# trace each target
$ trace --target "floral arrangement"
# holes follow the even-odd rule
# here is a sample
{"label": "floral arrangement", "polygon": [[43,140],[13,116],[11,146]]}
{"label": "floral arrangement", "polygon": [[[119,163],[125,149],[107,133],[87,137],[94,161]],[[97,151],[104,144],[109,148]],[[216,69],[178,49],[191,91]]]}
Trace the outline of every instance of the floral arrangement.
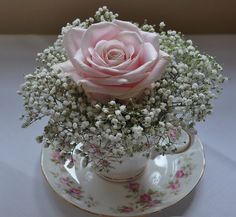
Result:
{"label": "floral arrangement", "polygon": [[[56,150],[62,162],[69,160],[69,166],[75,164],[72,155],[77,144],[82,143],[81,148],[75,152],[85,158],[85,165],[92,161],[95,167],[103,169],[113,161],[118,161],[123,156],[131,156],[137,152],[150,150],[154,148],[162,153],[174,143],[176,136],[181,128],[192,128],[196,122],[203,121],[212,111],[212,101],[222,89],[221,85],[226,79],[222,74],[222,68],[213,57],[200,53],[190,40],[185,40],[182,34],[173,30],[164,31],[165,24],[161,21],[159,32],[155,33],[155,25],[149,25],[146,21],[141,25],[136,23],[126,22],[117,19],[118,15],[110,11],[105,6],[98,9],[94,16],[82,22],[78,19],[62,28],[62,32],[53,45],[37,55],[38,65],[34,73],[25,76],[25,82],[18,93],[23,97],[26,115],[22,116],[24,120],[23,127],[27,127],[34,122],[48,116],[48,122],[42,135],[37,137],[37,141]],[[164,140],[166,145],[160,145]]]}

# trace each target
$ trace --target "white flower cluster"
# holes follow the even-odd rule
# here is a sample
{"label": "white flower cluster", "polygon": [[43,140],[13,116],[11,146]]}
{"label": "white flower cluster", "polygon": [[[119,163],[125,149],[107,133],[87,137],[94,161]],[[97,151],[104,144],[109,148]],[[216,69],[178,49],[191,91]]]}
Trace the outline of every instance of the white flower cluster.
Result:
{"label": "white flower cluster", "polygon": [[[25,76],[26,81],[22,86],[19,94],[23,97],[26,114],[23,127],[27,127],[33,122],[47,116],[50,118],[42,136],[37,137],[37,142],[43,142],[45,146],[50,146],[59,151],[62,161],[69,159],[73,165],[72,152],[78,143],[82,141],[83,145],[77,152],[84,156],[87,163],[93,161],[101,170],[105,168],[113,161],[119,161],[121,156],[130,155],[138,151],[154,148],[164,150],[168,147],[161,147],[157,141],[168,138],[170,130],[178,126],[192,127],[196,121],[201,121],[212,112],[212,101],[222,89],[221,85],[226,79],[222,74],[222,68],[211,56],[201,54],[193,45],[191,40],[184,40],[182,35],[173,31],[163,31],[164,23],[160,22],[160,49],[168,53],[172,59],[163,78],[144,91],[142,99],[138,101],[130,99],[124,103],[114,99],[105,105],[94,100],[88,100],[81,87],[64,74],[52,69],[53,65],[68,60],[62,45],[63,34],[74,26],[86,28],[94,22],[111,21],[118,16],[109,11],[105,6],[96,12],[94,18],[90,18],[83,22],[76,20],[62,29],[62,33],[54,44],[38,55],[39,65],[34,73]],[[153,31],[154,27],[145,23],[141,28],[146,31]]]}

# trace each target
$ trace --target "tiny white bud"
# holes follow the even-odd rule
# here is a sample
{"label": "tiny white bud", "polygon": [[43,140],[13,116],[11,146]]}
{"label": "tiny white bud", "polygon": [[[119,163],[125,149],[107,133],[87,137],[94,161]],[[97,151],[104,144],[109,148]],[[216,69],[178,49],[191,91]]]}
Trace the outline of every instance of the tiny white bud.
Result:
{"label": "tiny white bud", "polygon": [[120,108],[121,112],[125,111],[126,107],[127,106],[124,105],[120,106]]}
{"label": "tiny white bud", "polygon": [[130,120],[131,116],[130,118],[130,115],[126,115],[125,118],[126,120]]}
{"label": "tiny white bud", "polygon": [[193,83],[192,87],[193,89],[197,89],[198,88],[198,84],[197,83]]}
{"label": "tiny white bud", "polygon": [[116,110],[115,113],[117,116],[121,115],[121,111],[120,110]]}
{"label": "tiny white bud", "polygon": [[115,105],[117,103],[113,100],[108,103],[111,105]]}
{"label": "tiny white bud", "polygon": [[159,24],[160,28],[164,28],[166,26],[164,22],[163,21]]}

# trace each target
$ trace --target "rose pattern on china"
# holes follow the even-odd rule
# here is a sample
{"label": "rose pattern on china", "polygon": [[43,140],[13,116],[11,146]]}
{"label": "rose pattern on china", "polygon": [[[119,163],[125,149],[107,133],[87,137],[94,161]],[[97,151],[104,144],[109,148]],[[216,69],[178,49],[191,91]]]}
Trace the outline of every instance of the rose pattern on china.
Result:
{"label": "rose pattern on china", "polygon": [[175,176],[177,177],[175,178],[182,178],[185,174],[183,170],[179,170],[177,171]]}
{"label": "rose pattern on china", "polygon": [[[171,189],[173,194],[177,194],[179,189],[181,188],[181,184],[182,180],[188,180],[187,178],[191,175],[194,168],[193,163],[192,165],[191,158],[189,157],[185,157],[184,162],[185,160],[185,164],[181,165],[179,169],[179,170],[176,171],[175,174],[172,174],[172,178],[169,182],[167,186],[167,188]],[[179,166],[181,163],[180,159],[178,162]]]}
{"label": "rose pattern on china", "polygon": [[53,151],[51,155],[51,160],[56,163],[59,164],[61,163],[60,158],[60,152],[58,151]]}
{"label": "rose pattern on china", "polygon": [[[98,202],[94,200],[94,199],[91,195],[87,194],[86,193],[81,185],[78,185],[72,177],[63,175],[64,171],[65,172],[64,168],[62,171],[60,168],[60,173],[56,173],[52,171],[50,172],[53,177],[57,180],[57,186],[65,193],[71,197],[81,202],[85,202],[83,203],[88,207],[94,207],[98,205]],[[56,162],[51,158],[51,160],[54,164]]]}
{"label": "rose pattern on china", "polygon": [[173,194],[177,195],[182,187],[183,188],[185,182],[188,182],[190,176],[194,167],[191,156],[194,153],[191,153],[190,156],[185,156],[180,160],[176,163],[179,165],[178,169],[174,173],[170,175],[170,179],[164,186],[164,188],[160,187],[161,191],[150,189],[145,190],[145,187],[140,184],[142,183],[136,182],[131,182],[123,186],[128,191],[126,195],[130,202],[118,207],[117,210],[120,213],[129,213],[139,211],[137,212],[142,212],[146,210],[156,206],[162,203],[166,196]]}
{"label": "rose pattern on china", "polygon": [[135,210],[131,207],[125,206],[121,206],[123,207],[118,208],[119,212],[122,213],[129,213],[134,211]]}
{"label": "rose pattern on china", "polygon": [[[179,168],[172,174],[170,174],[170,180],[161,187],[161,191],[147,188],[137,181],[129,182],[123,186],[126,190],[126,204],[118,206],[117,208],[110,208],[110,209],[119,213],[127,213],[142,212],[153,207],[158,206],[158,204],[161,204],[164,199],[171,194],[177,195],[181,189],[189,180],[195,167],[191,156],[195,153],[191,153],[190,155],[185,156],[178,160],[177,164]],[[57,173],[51,172],[54,177],[58,179],[58,183],[67,194],[81,202],[83,202],[88,207],[95,207],[99,205],[99,204],[91,195],[87,195],[82,186],[77,184],[72,178],[68,176],[64,176]],[[51,161],[56,164],[57,164],[52,157]]]}
{"label": "rose pattern on china", "polygon": [[145,193],[141,195],[140,196],[140,202],[143,203],[147,203],[151,201],[152,201],[152,199],[150,195],[146,193]]}
{"label": "rose pattern on china", "polygon": [[173,190],[179,189],[180,188],[180,184],[178,178],[177,180],[169,182],[168,188],[172,189]]}
{"label": "rose pattern on china", "polygon": [[128,188],[133,191],[136,192],[139,190],[140,184],[136,182],[131,182],[130,184],[129,182],[129,187]]}
{"label": "rose pattern on china", "polygon": [[65,34],[63,44],[69,59],[69,60],[54,67],[60,69],[70,76],[76,82],[81,84],[87,95],[97,100],[104,101],[108,101],[113,97],[119,99],[125,99],[139,96],[144,89],[150,87],[151,83],[161,79],[166,67],[170,60],[170,56],[163,51],[159,49],[159,35],[154,32],[146,32],[141,30],[135,25],[129,22],[118,20],[114,20],[111,22],[103,22],[91,25],[87,30],[80,27],[74,27]]}
{"label": "rose pattern on china", "polygon": [[68,177],[60,177],[59,179],[61,183],[65,185],[69,185],[70,181]]}
{"label": "rose pattern on china", "polygon": [[127,190],[128,191],[126,196],[131,202],[125,205],[121,206],[120,206],[116,209],[121,213],[128,213],[138,211],[136,210],[142,211],[155,206],[160,203],[161,203],[162,198],[167,194],[164,192],[159,191],[150,189],[146,190],[144,190],[144,187],[138,182],[130,182],[124,186]]}

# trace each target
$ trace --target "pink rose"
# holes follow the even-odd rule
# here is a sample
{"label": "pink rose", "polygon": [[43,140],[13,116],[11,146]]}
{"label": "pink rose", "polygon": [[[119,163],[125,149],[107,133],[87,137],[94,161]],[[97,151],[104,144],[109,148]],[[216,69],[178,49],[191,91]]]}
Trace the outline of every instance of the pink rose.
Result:
{"label": "pink rose", "polygon": [[175,182],[173,182],[169,183],[168,189],[169,188],[175,190],[179,188],[180,186],[180,182],[179,184],[178,180]]}
{"label": "pink rose", "polygon": [[144,203],[148,203],[152,201],[152,199],[150,195],[146,193],[145,193],[141,195],[140,198],[140,202]]}
{"label": "pink rose", "polygon": [[52,161],[54,161],[59,162],[60,160],[60,152],[56,151],[55,151],[53,152],[52,153],[51,157]]}
{"label": "pink rose", "polygon": [[60,177],[60,182],[63,184],[68,185],[70,182],[69,178],[67,177]]}
{"label": "pink rose", "polygon": [[133,182],[134,183],[130,183],[128,187],[129,187],[130,190],[134,191],[134,192],[139,190],[139,185],[140,187],[139,183]]}
{"label": "pink rose", "polygon": [[179,170],[177,171],[175,176],[177,177],[175,178],[181,178],[186,174],[182,171],[184,170]]}
{"label": "pink rose", "polygon": [[152,207],[156,205],[161,203],[161,201],[159,200],[152,200],[154,201],[150,201],[147,206],[150,207]]}
{"label": "pink rose", "polygon": [[77,27],[71,29],[65,34],[63,43],[69,58],[67,62],[57,65],[61,70],[70,75],[75,82],[81,83],[87,95],[101,101],[106,101],[114,97],[118,99],[125,99],[137,96],[152,83],[160,79],[170,59],[169,55],[159,49],[159,37],[157,33],[152,33],[141,31],[138,27],[131,23],[118,20],[111,22],[103,22],[91,25],[88,29]]}
{"label": "pink rose", "polygon": [[72,188],[68,191],[71,191],[69,192],[78,196],[82,193],[81,192],[80,189],[76,188]]}
{"label": "pink rose", "polygon": [[135,210],[131,207],[124,206],[119,210],[123,213],[129,213],[134,211]]}
{"label": "pink rose", "polygon": [[107,167],[109,166],[109,162],[106,160],[102,160],[101,162],[102,166]]}

